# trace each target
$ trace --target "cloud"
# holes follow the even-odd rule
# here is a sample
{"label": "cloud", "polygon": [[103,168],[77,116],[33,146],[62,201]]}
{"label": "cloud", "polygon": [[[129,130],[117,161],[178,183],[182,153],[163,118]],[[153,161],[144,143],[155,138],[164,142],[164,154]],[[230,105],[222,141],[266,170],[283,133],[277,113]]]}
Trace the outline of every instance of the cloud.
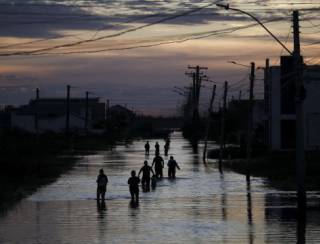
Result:
{"label": "cloud", "polygon": [[[120,30],[128,27],[128,23],[145,24],[170,16],[178,12],[180,13],[203,6],[208,3],[201,1],[163,1],[159,0],[155,1],[138,0],[108,1],[97,0],[88,2],[60,1],[58,2],[41,0],[37,1],[27,0],[12,0],[9,4],[4,1],[0,2],[0,36],[7,37],[44,38],[61,36],[63,31],[84,31],[107,30]],[[243,21],[248,20],[247,16],[237,14],[231,11],[220,10],[213,6],[192,14],[168,21],[168,24],[174,25],[205,24],[214,21]],[[277,10],[274,3],[267,6],[276,9],[270,12],[252,11],[262,20],[268,20],[277,17],[286,15],[288,13]],[[230,2],[240,6],[249,7],[264,6],[268,3],[262,4],[260,0],[246,4],[242,1],[238,0]]]}
{"label": "cloud", "polygon": [[[227,79],[231,83],[239,80],[247,71],[240,67],[230,65],[225,62],[231,60],[249,64],[253,59],[258,66],[263,65],[265,57],[278,57],[282,50],[259,26],[239,32],[176,44],[122,51],[111,51],[87,55],[53,56],[19,56],[0,59],[0,86],[9,84],[20,85],[29,84],[23,89],[8,89],[0,94],[0,103],[13,104],[24,104],[34,95],[34,88],[39,87],[42,96],[54,97],[58,96],[63,97],[66,93],[66,84],[76,87],[72,89],[72,96],[84,96],[86,90],[92,91],[103,100],[110,99],[112,103],[126,104],[149,113],[175,113],[177,104],[183,102],[183,98],[171,92],[174,86],[188,86],[191,81],[184,74],[188,65],[200,65],[209,67],[208,74],[219,83],[219,92],[222,86],[221,82]],[[153,22],[178,12],[205,5],[207,2],[194,0],[184,1],[109,0],[83,1],[73,1],[71,6],[67,6],[71,1],[59,1],[60,5],[53,1],[12,0],[13,6],[0,0],[0,30],[1,46],[22,42],[33,42],[16,48],[41,48],[53,43],[41,42],[38,39],[72,35],[68,38],[64,38],[63,42],[73,42],[75,38],[86,39],[96,36],[100,36],[135,26]],[[204,32],[253,23],[245,16],[212,7],[193,14],[172,20],[164,24],[151,27],[119,37],[76,47],[77,50],[126,46],[145,41],[171,40],[192,32]],[[257,11],[252,8],[267,8],[272,10],[269,1],[251,1],[249,5],[247,1],[234,0],[229,2],[253,13],[264,21],[289,14],[285,11]],[[290,21],[289,15],[286,24],[273,23],[267,26],[285,41]],[[202,91],[203,101],[207,101],[211,89],[207,88]],[[57,44],[62,40],[53,40]],[[7,48],[2,48],[1,52]]]}

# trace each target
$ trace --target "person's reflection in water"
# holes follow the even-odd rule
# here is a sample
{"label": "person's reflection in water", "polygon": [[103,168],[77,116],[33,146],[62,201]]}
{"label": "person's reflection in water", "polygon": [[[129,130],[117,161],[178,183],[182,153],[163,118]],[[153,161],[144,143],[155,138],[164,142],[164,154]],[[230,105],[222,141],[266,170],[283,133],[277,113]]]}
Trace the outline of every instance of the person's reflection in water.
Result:
{"label": "person's reflection in water", "polygon": [[194,154],[197,154],[198,152],[198,140],[194,139],[192,139],[191,142],[192,149]]}
{"label": "person's reflection in water", "polygon": [[105,234],[107,227],[108,222],[108,218],[106,218],[107,214],[107,209],[105,201],[99,202],[101,201],[97,201],[97,224],[98,236],[97,234],[98,239],[102,241],[103,240],[105,239]]}
{"label": "person's reflection in water", "polygon": [[129,204],[130,208],[135,209],[139,207],[139,202],[134,202],[136,201],[131,200]]}
{"label": "person's reflection in water", "polygon": [[105,217],[106,205],[105,201],[97,201],[97,210],[99,214],[98,216],[101,220],[102,219]]}

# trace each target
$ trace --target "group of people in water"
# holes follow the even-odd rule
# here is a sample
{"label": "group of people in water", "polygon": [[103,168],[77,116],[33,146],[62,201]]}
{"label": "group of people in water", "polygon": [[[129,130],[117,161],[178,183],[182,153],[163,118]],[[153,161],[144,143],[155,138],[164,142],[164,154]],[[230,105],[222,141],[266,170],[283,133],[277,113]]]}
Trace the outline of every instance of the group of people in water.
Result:
{"label": "group of people in water", "polygon": [[[155,155],[151,167],[145,159],[144,164],[139,171],[138,176],[135,170],[131,170],[131,176],[128,180],[129,190],[131,197],[132,203],[139,203],[139,183],[141,183],[143,191],[150,191],[150,184],[153,189],[156,187],[157,180],[161,180],[163,177],[163,171],[165,163],[164,159],[160,155],[160,146],[158,142],[156,142],[155,147]],[[99,174],[96,181],[97,183],[97,199],[98,203],[101,199],[103,203],[105,199],[105,194],[107,189],[108,179],[107,175],[104,173],[103,169],[100,169]],[[180,168],[173,156],[171,156],[167,163],[168,169],[168,179],[175,179],[176,175],[176,169],[180,170]],[[170,144],[170,140],[167,139],[164,146],[164,151],[166,157],[168,154]],[[150,144],[148,140],[145,145],[145,154],[149,156],[150,150]],[[142,175],[141,181],[140,180],[140,175]]]}
{"label": "group of people in water", "polygon": [[[170,145],[170,140],[171,139],[167,138],[164,145],[164,155],[167,156],[168,156],[168,153]],[[155,155],[160,155],[160,146],[158,142],[156,142],[155,145]],[[148,140],[145,145],[145,154],[148,155],[149,155],[150,149],[150,144]]]}

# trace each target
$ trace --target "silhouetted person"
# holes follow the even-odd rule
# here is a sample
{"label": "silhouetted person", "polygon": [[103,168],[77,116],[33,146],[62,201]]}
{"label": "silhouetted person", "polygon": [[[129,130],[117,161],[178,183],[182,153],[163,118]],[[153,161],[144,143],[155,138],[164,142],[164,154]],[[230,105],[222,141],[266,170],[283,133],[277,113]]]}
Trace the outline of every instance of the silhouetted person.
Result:
{"label": "silhouetted person", "polygon": [[144,190],[145,188],[145,191],[150,191],[150,182],[151,176],[150,178],[150,173],[151,171],[154,176],[154,172],[152,168],[152,167],[149,166],[147,161],[144,161],[144,165],[140,170],[138,176],[139,177],[142,172],[142,186]]}
{"label": "silhouetted person", "polygon": [[137,204],[139,201],[139,185],[140,181],[139,177],[136,176],[136,172],[134,170],[132,171],[131,172],[131,176],[128,180],[130,195],[131,193],[131,199],[133,203],[135,200]]}
{"label": "silhouetted person", "polygon": [[169,149],[170,145],[170,139],[171,138],[167,137],[165,143],[168,147]]}
{"label": "silhouetted person", "polygon": [[100,201],[100,195],[103,202],[105,199],[106,187],[108,182],[108,178],[104,173],[103,169],[100,169],[99,172],[99,174],[96,181],[97,183],[97,201]]}
{"label": "silhouetted person", "polygon": [[180,168],[176,161],[174,160],[173,156],[170,156],[170,160],[169,160],[167,165],[168,167],[168,178],[175,179],[176,169],[176,167],[179,171],[180,169]]}
{"label": "silhouetted person", "polygon": [[156,155],[153,160],[152,167],[154,166],[155,171],[155,175],[159,178],[162,178],[163,176],[164,161],[162,157],[160,155]]}
{"label": "silhouetted person", "polygon": [[155,155],[159,155],[160,153],[160,146],[158,142],[156,142],[155,147]]}
{"label": "silhouetted person", "polygon": [[164,149],[165,156],[168,156],[169,147],[170,146],[166,143],[165,142]]}
{"label": "silhouetted person", "polygon": [[145,154],[148,155],[149,155],[150,145],[148,140],[145,145]]}

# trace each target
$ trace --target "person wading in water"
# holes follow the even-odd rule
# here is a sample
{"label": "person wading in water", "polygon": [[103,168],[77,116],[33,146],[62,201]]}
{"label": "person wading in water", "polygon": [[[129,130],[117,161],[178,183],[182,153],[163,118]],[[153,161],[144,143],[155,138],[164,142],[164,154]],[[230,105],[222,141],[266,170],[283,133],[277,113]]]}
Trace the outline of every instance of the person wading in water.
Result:
{"label": "person wading in water", "polygon": [[155,147],[155,155],[159,155],[160,153],[160,146],[158,142],[156,142]]}
{"label": "person wading in water", "polygon": [[168,178],[175,179],[176,175],[175,177],[176,171],[176,167],[179,171],[180,169],[180,168],[176,161],[177,160],[174,160],[173,156],[170,156],[170,160],[169,160],[167,165],[168,167]]}
{"label": "person wading in water", "polygon": [[100,196],[101,198],[101,200],[104,201],[105,199],[106,188],[108,183],[108,177],[104,174],[104,170],[102,169],[100,169],[99,172],[99,174],[96,181],[97,183],[97,201],[100,201]]}
{"label": "person wading in water", "polygon": [[150,174],[151,171],[154,176],[154,172],[152,168],[152,167],[149,166],[147,161],[144,161],[144,165],[140,170],[138,176],[139,177],[142,172],[142,186],[145,191],[150,191],[150,181],[151,179]]}
{"label": "person wading in water", "polygon": [[160,155],[156,155],[153,160],[152,167],[154,166],[155,171],[155,175],[159,178],[161,179],[163,176],[164,161],[162,157]]}
{"label": "person wading in water", "polygon": [[129,189],[131,196],[131,200],[134,204],[134,201],[137,205],[139,201],[139,185],[140,181],[139,177],[136,176],[136,172],[134,171],[135,170],[131,171],[131,177],[128,179]]}
{"label": "person wading in water", "polygon": [[150,145],[148,140],[145,145],[145,154],[148,155],[149,155]]}

